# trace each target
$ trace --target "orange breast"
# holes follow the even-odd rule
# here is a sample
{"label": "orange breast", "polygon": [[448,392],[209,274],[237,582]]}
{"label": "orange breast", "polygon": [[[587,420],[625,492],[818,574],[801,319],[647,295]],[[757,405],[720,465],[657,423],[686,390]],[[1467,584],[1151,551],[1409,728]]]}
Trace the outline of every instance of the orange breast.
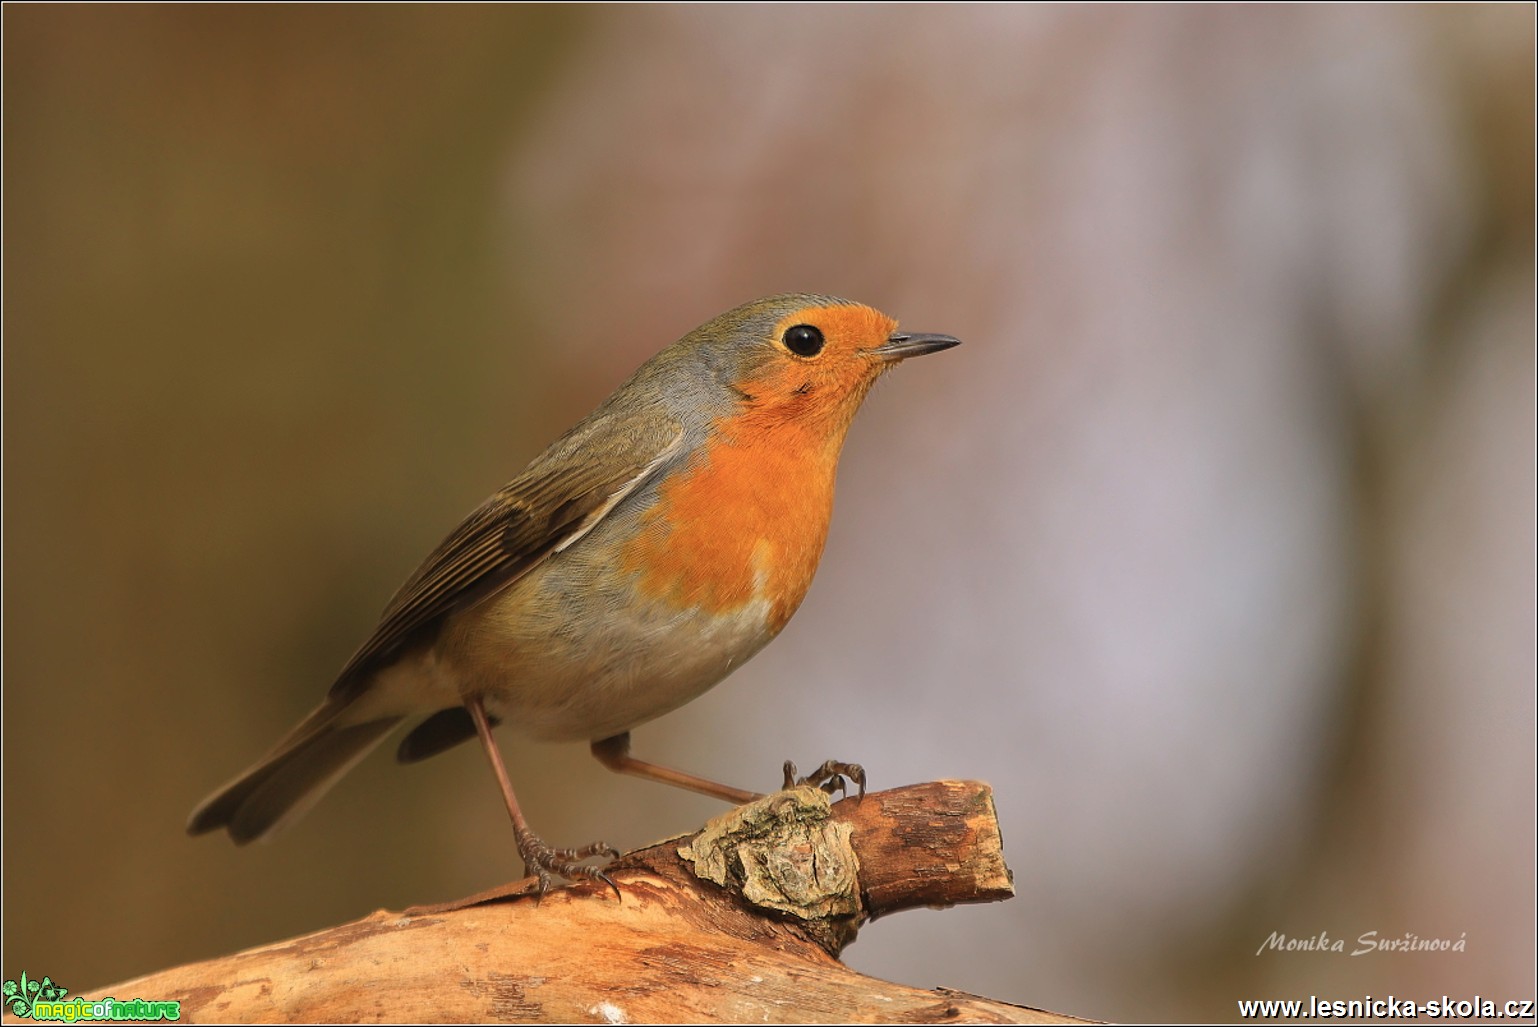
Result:
{"label": "orange breast", "polygon": [[777,633],[790,618],[807,592],[826,541],[842,432],[829,433],[822,427],[776,416],[774,411],[747,411],[722,424],[698,463],[661,484],[658,501],[645,516],[643,528],[621,556],[624,569],[635,573],[643,593],[682,606],[727,614],[755,601],[768,603],[770,628]]}

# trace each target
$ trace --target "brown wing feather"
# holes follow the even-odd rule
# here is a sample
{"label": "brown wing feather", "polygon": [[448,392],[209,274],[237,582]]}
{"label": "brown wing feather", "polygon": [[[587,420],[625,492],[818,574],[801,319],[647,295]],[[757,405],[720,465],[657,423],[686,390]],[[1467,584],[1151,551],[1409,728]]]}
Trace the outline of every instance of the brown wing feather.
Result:
{"label": "brown wing feather", "polygon": [[425,633],[436,629],[446,615],[480,601],[510,584],[550,554],[572,543],[680,451],[683,434],[676,422],[658,416],[619,432],[603,418],[590,418],[565,436],[514,480],[483,503],[442,542],[388,603],[374,632],[345,666],[329,693],[333,699],[348,699],[365,687],[372,676]]}

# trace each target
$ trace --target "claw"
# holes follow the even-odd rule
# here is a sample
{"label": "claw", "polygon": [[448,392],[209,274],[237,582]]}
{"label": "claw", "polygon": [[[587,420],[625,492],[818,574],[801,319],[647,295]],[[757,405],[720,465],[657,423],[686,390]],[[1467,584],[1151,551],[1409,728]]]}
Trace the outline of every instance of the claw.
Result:
{"label": "claw", "polygon": [[784,765],[784,788],[807,784],[818,786],[830,797],[836,790],[847,796],[847,779],[859,786],[858,798],[863,800],[867,781],[863,767],[858,764],[828,760],[810,774],[798,779],[796,765],[788,759]]}
{"label": "claw", "polygon": [[617,901],[622,901],[622,896],[615,882],[603,870],[594,868],[593,878],[607,885],[613,892]]}
{"label": "claw", "polygon": [[600,868],[584,865],[578,861],[600,856],[613,859],[619,855],[619,851],[603,842],[595,842],[576,849],[553,849],[530,831],[515,832],[516,842],[527,872],[536,877],[538,882],[535,897],[537,903],[550,888],[552,874],[572,880],[583,879],[601,882],[613,891],[617,899],[621,899],[621,893],[614,881]]}

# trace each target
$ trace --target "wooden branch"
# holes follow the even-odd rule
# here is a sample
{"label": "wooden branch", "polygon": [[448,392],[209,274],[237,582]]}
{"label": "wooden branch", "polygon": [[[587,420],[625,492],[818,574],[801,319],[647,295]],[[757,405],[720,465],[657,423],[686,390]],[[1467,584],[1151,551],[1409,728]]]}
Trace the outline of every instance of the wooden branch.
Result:
{"label": "wooden branch", "polygon": [[587,881],[552,891],[537,903],[529,893],[532,880],[455,903],[388,912],[291,940],[85,992],[102,997],[180,1000],[182,1021],[265,1022],[334,1021],[660,1022],[965,1021],[1029,1023],[1083,1021],[945,990],[924,991],[857,975],[835,959],[865,921],[903,909],[1003,899],[1014,894],[988,786],[944,780],[832,803],[819,789],[800,786],[730,811],[695,834],[631,852],[608,867],[623,897]]}

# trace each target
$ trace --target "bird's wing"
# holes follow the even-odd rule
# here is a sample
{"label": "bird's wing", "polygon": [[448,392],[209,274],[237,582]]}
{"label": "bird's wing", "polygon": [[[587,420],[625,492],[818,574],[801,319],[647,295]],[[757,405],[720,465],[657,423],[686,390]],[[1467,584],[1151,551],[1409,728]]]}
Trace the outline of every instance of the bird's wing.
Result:
{"label": "bird's wing", "polygon": [[447,614],[471,606],[508,586],[548,556],[569,547],[597,525],[605,515],[650,478],[682,449],[683,432],[677,424],[661,418],[620,431],[601,423],[581,425],[515,479],[481,505],[442,542],[388,603],[374,632],[344,667],[330,693],[332,699],[350,699],[366,686],[375,671],[388,663],[423,632],[437,626]]}

